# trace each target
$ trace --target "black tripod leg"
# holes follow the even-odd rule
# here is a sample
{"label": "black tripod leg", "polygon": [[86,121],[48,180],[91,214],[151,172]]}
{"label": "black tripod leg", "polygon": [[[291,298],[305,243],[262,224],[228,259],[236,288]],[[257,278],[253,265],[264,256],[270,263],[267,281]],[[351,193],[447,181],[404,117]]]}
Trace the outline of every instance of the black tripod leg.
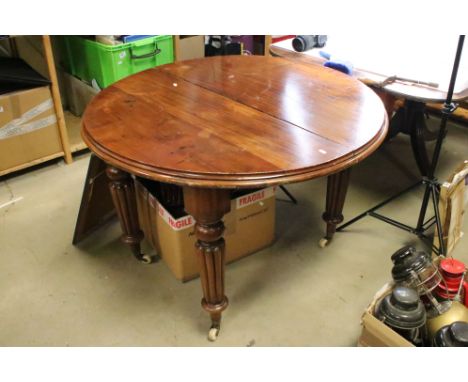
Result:
{"label": "black tripod leg", "polygon": [[426,214],[429,201],[430,193],[431,193],[431,189],[430,185],[426,184],[425,190],[421,207],[420,211],[416,228],[416,233],[420,234],[424,232],[424,228],[423,227]]}
{"label": "black tripod leg", "polygon": [[280,188],[289,198],[294,204],[297,204],[297,199],[287,190],[285,186],[281,185]]}
{"label": "black tripod leg", "polygon": [[407,193],[408,192],[421,184],[421,181],[418,181],[418,182],[405,189],[398,193],[394,195],[364,212],[353,218],[347,222],[336,228],[336,232],[341,231],[350,225],[363,218],[366,216],[371,215],[375,211],[379,209],[392,201]]}
{"label": "black tripod leg", "polygon": [[[428,181],[425,192],[424,197],[419,216],[417,230],[419,236],[422,235],[423,224],[429,200],[430,193],[432,193],[436,222],[439,233],[439,240],[442,233],[438,205],[438,197],[436,187],[437,187],[436,180],[434,176],[437,166],[442,146],[442,144],[446,134],[447,122],[449,115],[453,112],[454,108],[452,104],[452,98],[456,80],[464,42],[465,36],[460,34],[452,72],[446,100],[444,104],[442,117],[437,139],[427,177]],[[444,254],[445,250],[443,240],[440,240],[439,253]]]}
{"label": "black tripod leg", "polygon": [[435,219],[437,227],[437,231],[439,243],[438,254],[440,256],[445,256],[446,252],[444,240],[443,236],[443,232],[442,223],[440,219],[440,215],[438,205],[439,207],[439,200],[437,190],[434,188],[438,186],[434,184],[433,184],[431,189],[435,215]]}

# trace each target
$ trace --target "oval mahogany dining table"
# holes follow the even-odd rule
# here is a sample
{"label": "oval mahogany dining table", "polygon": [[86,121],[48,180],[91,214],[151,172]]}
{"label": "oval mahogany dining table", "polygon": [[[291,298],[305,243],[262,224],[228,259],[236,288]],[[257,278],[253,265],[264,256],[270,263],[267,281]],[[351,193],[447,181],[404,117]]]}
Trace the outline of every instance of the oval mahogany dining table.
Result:
{"label": "oval mahogany dining table", "polygon": [[239,188],[256,188],[304,181],[328,175],[326,202],[323,218],[327,224],[326,239],[331,240],[337,224],[343,220],[342,211],[352,166],[370,155],[384,140],[388,127],[387,113],[379,97],[359,81],[331,69],[292,62],[281,58],[257,56],[219,56],[179,62],[150,69],[128,77],[101,91],[88,106],[82,119],[82,136],[94,154],[106,162],[110,189],[123,231],[122,240],[129,245],[136,256],[140,256],[140,245],[143,235],[138,223],[134,186],[131,174],[153,180],[180,185],[183,189],[185,210],[194,217],[197,241],[195,251],[199,261],[203,295],[202,306],[211,316],[210,340],[214,340],[218,334],[222,313],[228,305],[224,283],[224,261],[223,216],[230,210],[230,191]]}

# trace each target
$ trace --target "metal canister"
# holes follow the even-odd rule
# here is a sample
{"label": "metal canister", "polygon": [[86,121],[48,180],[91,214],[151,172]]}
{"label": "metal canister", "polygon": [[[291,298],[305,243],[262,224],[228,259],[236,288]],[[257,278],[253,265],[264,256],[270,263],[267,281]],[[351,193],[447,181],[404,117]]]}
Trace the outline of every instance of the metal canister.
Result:
{"label": "metal canister", "polygon": [[435,292],[439,298],[451,300],[458,297],[461,301],[466,294],[466,283],[464,279],[466,268],[464,263],[454,258],[445,258],[440,261],[439,265],[440,273],[443,279],[436,289]]}
{"label": "metal canister", "polygon": [[409,341],[419,345],[422,341],[421,334],[421,328],[425,325],[426,319],[426,312],[417,292],[414,289],[403,286],[396,286],[391,293],[383,298],[376,308],[374,315],[380,320],[397,332]]}
{"label": "metal canister", "polygon": [[427,325],[428,334],[430,338],[434,338],[436,334],[440,329],[453,323],[459,321],[468,323],[468,309],[464,305],[457,301],[445,301],[440,303],[438,307],[435,307],[427,311],[427,320],[426,327]]}
{"label": "metal canister", "polygon": [[449,325],[442,327],[436,334],[433,341],[433,345],[437,347],[468,347],[468,323],[462,322],[457,321]]}
{"label": "metal canister", "polygon": [[413,247],[407,246],[400,249],[393,254],[391,259],[394,264],[392,271],[392,276],[395,282],[400,285],[404,285],[413,288],[417,290],[420,296],[429,294],[439,285],[442,280],[438,267],[433,263],[429,254],[423,251],[418,251]]}

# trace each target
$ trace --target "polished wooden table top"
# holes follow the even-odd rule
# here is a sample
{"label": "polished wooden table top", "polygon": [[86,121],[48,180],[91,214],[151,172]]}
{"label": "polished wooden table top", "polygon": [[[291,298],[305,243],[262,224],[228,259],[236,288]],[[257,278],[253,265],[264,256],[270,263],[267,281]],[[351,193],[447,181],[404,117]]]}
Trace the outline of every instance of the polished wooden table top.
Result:
{"label": "polished wooden table top", "polygon": [[270,185],[306,180],[342,170],[365,158],[381,144],[387,132],[388,120],[383,104],[374,92],[357,80],[328,68],[306,65],[279,58],[256,56],[222,56],[181,62],[151,69],[124,79],[101,91],[88,106],[83,117],[82,135],[89,147],[105,161],[128,172],[160,181],[192,186],[237,188]]}

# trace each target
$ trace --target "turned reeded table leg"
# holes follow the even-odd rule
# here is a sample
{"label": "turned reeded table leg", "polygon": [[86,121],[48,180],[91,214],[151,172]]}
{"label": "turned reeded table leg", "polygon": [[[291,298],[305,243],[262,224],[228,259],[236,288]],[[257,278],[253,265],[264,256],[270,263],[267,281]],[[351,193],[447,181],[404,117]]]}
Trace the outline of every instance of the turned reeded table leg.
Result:
{"label": "turned reeded table leg", "polygon": [[323,219],[326,223],[326,236],[320,240],[319,245],[324,248],[333,237],[336,230],[336,226],[343,221],[343,217],[342,212],[350,178],[351,169],[349,168],[338,173],[328,176],[327,183],[326,209],[322,216]]}
{"label": "turned reeded table leg", "polygon": [[141,254],[140,243],[144,236],[139,226],[134,184],[133,180],[128,173],[112,166],[108,166],[106,172],[109,179],[109,187],[122,229],[123,233],[121,237],[122,242],[130,246],[133,254],[138,260],[147,263],[151,263],[151,257]]}
{"label": "turned reeded table leg", "polygon": [[216,339],[219,332],[222,312],[228,307],[228,300],[224,293],[225,247],[225,242],[223,237],[224,225],[222,218],[230,209],[230,190],[220,189],[196,188],[186,187],[184,190],[184,198],[185,210],[193,216],[196,222],[195,227],[195,231],[197,239],[195,250],[199,264],[201,281],[203,292],[202,306],[210,315],[212,323],[208,337],[212,341]]}

